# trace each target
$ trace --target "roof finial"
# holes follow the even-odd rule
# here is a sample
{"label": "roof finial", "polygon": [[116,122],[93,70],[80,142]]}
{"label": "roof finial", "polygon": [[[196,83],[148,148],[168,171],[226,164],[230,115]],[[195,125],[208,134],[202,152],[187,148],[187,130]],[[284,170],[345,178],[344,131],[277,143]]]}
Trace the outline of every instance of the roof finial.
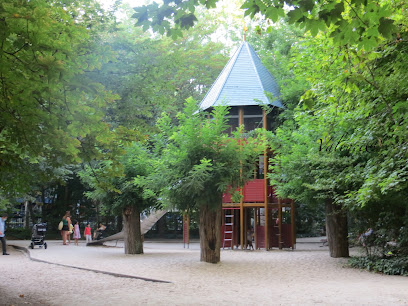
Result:
{"label": "roof finial", "polygon": [[246,41],[246,33],[248,30],[247,26],[245,25],[243,30],[244,32],[243,37],[243,41]]}

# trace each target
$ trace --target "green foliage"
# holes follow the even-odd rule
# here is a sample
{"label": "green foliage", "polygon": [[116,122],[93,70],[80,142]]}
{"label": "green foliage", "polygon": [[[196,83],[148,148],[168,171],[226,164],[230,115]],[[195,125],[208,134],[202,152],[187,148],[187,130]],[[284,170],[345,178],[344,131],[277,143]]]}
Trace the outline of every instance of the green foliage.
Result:
{"label": "green foliage", "polygon": [[201,205],[208,205],[212,207],[220,207],[222,199],[222,193],[226,191],[228,187],[242,186],[252,175],[256,157],[263,152],[263,143],[262,138],[254,139],[255,138],[240,139],[240,132],[235,133],[235,137],[231,138],[223,132],[227,129],[226,117],[228,113],[228,107],[217,107],[211,114],[211,119],[207,118],[207,114],[198,110],[194,100],[188,98],[184,112],[178,115],[178,125],[172,125],[169,116],[164,113],[158,125],[160,132],[155,141],[157,151],[160,156],[156,161],[156,172],[150,181],[160,187],[162,201],[167,205],[174,206],[181,210],[193,211],[199,209]]}
{"label": "green foliage", "polygon": [[[120,162],[121,168],[116,168],[116,163],[108,162],[102,162],[93,165],[93,167],[88,166],[84,170],[80,172],[81,179],[89,185],[92,190],[85,194],[90,198],[104,203],[106,211],[112,214],[121,215],[123,207],[137,206],[141,211],[156,205],[156,194],[150,190],[145,178],[153,172],[151,157],[149,151],[140,143],[134,143],[125,149],[125,154],[120,157]],[[118,174],[114,176],[110,175],[114,172]],[[113,171],[109,167],[115,167]]]}
{"label": "green foliage", "polygon": [[6,235],[7,239],[28,240],[32,239],[31,238],[32,233],[31,228],[25,229],[27,228],[18,228],[12,229],[14,228],[8,228],[6,232]]}
{"label": "green foliage", "polygon": [[32,179],[29,172],[30,168],[56,168],[80,162],[82,158],[89,157],[97,152],[92,148],[97,144],[108,149],[111,139],[108,125],[102,120],[103,114],[102,107],[116,99],[114,95],[104,91],[103,87],[86,77],[84,72],[93,70],[110,59],[110,50],[101,48],[96,50],[95,41],[99,38],[95,31],[105,22],[103,13],[95,1],[48,2],[40,1],[11,1],[7,0],[0,3],[0,93],[0,157],[1,163],[0,182],[0,192],[7,193],[13,190],[22,191],[28,190]]}
{"label": "green foliage", "polygon": [[[344,45],[348,44],[355,45],[362,49],[371,50],[386,39],[396,36],[397,30],[394,20],[399,20],[393,14],[395,7],[399,8],[403,7],[403,2],[379,1],[322,1],[302,0],[280,1],[246,0],[241,8],[245,10],[244,16],[250,16],[253,20],[257,15],[262,15],[273,22],[277,22],[281,17],[286,17],[289,24],[295,24],[309,32],[313,37],[322,32],[328,35],[336,45]],[[195,7],[203,5],[205,1],[192,0],[177,1],[177,5],[172,1],[166,1],[160,6],[155,3],[137,8],[133,17],[137,19],[137,25],[143,26],[144,30],[151,28],[155,31],[162,33],[167,32],[167,35],[175,37],[181,35],[181,29],[189,29],[196,20]],[[213,0],[211,4],[206,3],[207,8],[212,7],[218,0]]]}
{"label": "green foliage", "polygon": [[365,250],[367,255],[376,255],[382,257],[392,254],[405,257],[408,253],[408,207],[406,201],[406,193],[399,193],[392,196],[384,196],[381,200],[370,203],[357,211],[354,211],[351,219],[352,223],[352,230],[357,238],[369,228],[373,229],[373,234],[363,241],[359,240]]}
{"label": "green foliage", "polygon": [[311,39],[306,37],[291,49],[293,72],[297,77],[308,81],[310,88],[301,98],[301,103],[294,113],[294,122],[288,121],[277,131],[274,146],[279,154],[275,157],[276,167],[274,181],[282,194],[290,192],[291,196],[306,199],[300,195],[306,195],[305,190],[314,190],[319,197],[331,194],[336,200],[352,209],[380,201],[384,197],[403,192],[407,189],[406,170],[407,158],[406,141],[407,137],[406,130],[400,128],[401,124],[407,126],[406,110],[402,106],[407,96],[405,90],[406,70],[400,69],[400,65],[406,65],[406,41],[392,42],[373,52],[360,51],[357,47],[337,47],[325,37],[318,37]]}
{"label": "green foliage", "polygon": [[408,257],[401,257],[391,256],[384,258],[376,257],[372,256],[370,257],[352,257],[349,261],[349,265],[354,268],[365,269],[369,271],[378,272],[383,273],[389,275],[397,275],[408,276]]}
{"label": "green foliage", "polygon": [[325,230],[325,216],[323,207],[320,205],[300,204],[297,203],[296,208],[296,233],[297,237],[311,237],[324,236]]}
{"label": "green foliage", "polygon": [[108,105],[106,112],[107,120],[115,129],[120,127],[133,131],[133,137],[140,139],[151,133],[160,114],[164,111],[168,113],[173,117],[182,109],[185,99],[191,96],[200,100],[227,60],[222,54],[223,45],[211,42],[208,38],[213,34],[215,27],[198,24],[196,28],[189,31],[188,39],[180,38],[175,41],[165,37],[153,37],[125,21],[110,32],[103,35],[102,48],[109,48],[114,56],[114,60],[104,63],[101,68],[89,73],[93,80],[101,83],[109,90],[120,96],[115,103]]}

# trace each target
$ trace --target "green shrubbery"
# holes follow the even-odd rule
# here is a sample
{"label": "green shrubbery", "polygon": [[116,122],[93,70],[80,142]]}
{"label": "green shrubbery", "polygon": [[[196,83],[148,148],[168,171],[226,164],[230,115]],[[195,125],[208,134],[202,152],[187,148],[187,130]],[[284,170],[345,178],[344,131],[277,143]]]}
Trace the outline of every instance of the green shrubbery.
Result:
{"label": "green shrubbery", "polygon": [[376,256],[368,256],[366,257],[354,257],[349,260],[349,263],[351,267],[369,270],[370,271],[383,273],[389,275],[399,275],[408,276],[408,256],[393,256],[381,258]]}
{"label": "green shrubbery", "polygon": [[384,198],[380,201],[368,205],[356,213],[353,221],[354,233],[359,234],[366,232],[369,227],[373,231],[367,236],[362,235],[354,241],[362,246],[365,253],[365,257],[357,257],[350,259],[349,263],[352,267],[359,268],[391,275],[401,275],[408,276],[408,207],[404,198],[399,196],[390,199]]}
{"label": "green shrubbery", "polygon": [[20,240],[18,239],[25,240],[31,239],[32,231],[31,229],[21,228],[8,228],[6,231],[6,235],[7,239],[11,240],[15,239]]}

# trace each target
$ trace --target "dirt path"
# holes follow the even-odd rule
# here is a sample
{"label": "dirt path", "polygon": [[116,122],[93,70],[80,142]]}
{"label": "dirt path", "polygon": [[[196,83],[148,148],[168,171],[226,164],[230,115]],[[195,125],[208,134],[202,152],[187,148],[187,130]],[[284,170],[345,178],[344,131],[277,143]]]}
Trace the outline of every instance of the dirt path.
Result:
{"label": "dirt path", "polygon": [[[73,245],[64,246],[59,242],[49,242],[48,250],[40,249],[29,250],[33,259],[56,263],[61,265],[49,264],[30,260],[27,255],[10,247],[10,256],[1,256],[0,261],[0,291],[1,305],[174,305],[312,305],[316,304],[331,305],[408,305],[408,278],[375,274],[343,267],[345,262],[343,259],[334,259],[329,257],[327,248],[315,243],[298,243],[296,251],[260,251],[222,250],[222,263],[216,265],[200,263],[198,244],[192,244],[190,249],[184,249],[182,243],[157,243],[145,242],[144,255],[125,255],[121,247],[86,247],[83,243],[77,247]],[[119,277],[61,266],[65,265],[169,282],[159,283],[133,278]],[[28,242],[17,241],[8,243],[28,247]]]}

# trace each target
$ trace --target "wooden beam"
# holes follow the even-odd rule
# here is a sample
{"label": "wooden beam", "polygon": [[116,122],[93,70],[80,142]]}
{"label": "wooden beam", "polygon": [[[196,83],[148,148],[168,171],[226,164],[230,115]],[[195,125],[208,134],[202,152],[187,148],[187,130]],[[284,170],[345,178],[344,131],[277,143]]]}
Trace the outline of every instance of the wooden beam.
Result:
{"label": "wooden beam", "polygon": [[[244,216],[243,199],[244,197],[243,188],[239,191],[241,192],[240,211],[240,235],[241,249],[245,248],[244,247]],[[243,107],[239,107],[239,126],[244,125],[244,118],[243,120],[244,112]],[[242,172],[242,162],[241,164],[241,174]]]}
{"label": "wooden beam", "polygon": [[254,229],[255,245],[256,249],[260,248],[258,246],[257,232],[258,220],[258,211],[259,209],[255,207],[254,210]]}
{"label": "wooden beam", "polygon": [[239,123],[240,127],[242,125],[244,125],[244,119],[243,121],[244,112],[243,107],[239,107]]}
{"label": "wooden beam", "polygon": [[[268,165],[267,150],[265,146],[264,155],[264,200],[265,220],[265,249],[269,251],[269,234],[268,236],[269,231],[268,230],[269,226],[268,217],[269,217],[268,210],[268,183],[267,179]],[[267,118],[265,108],[263,111],[263,127],[266,132],[267,128]]]}
{"label": "wooden beam", "polygon": [[296,241],[296,230],[295,209],[295,205],[293,199],[291,202],[291,220],[292,238],[292,249],[295,249]]}
{"label": "wooden beam", "polygon": [[282,249],[282,209],[281,200],[282,199],[278,198],[278,232],[278,243],[279,249]]}
{"label": "wooden beam", "polygon": [[184,247],[185,249],[187,243],[187,248],[189,248],[190,238],[190,234],[189,229],[190,219],[188,214],[184,214],[183,217],[183,236]]}

